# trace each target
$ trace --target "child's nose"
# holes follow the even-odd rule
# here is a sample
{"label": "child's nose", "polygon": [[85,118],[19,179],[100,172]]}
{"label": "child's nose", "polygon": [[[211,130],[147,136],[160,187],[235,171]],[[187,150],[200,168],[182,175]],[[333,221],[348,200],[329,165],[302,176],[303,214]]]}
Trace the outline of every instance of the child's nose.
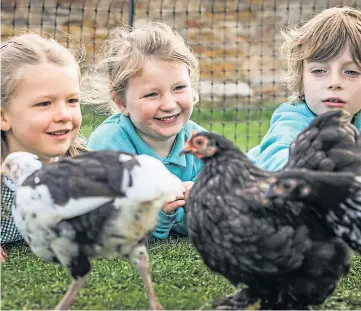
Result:
{"label": "child's nose", "polygon": [[341,88],[341,80],[340,73],[337,71],[334,72],[330,74],[330,78],[329,82],[328,89],[332,90],[336,90]]}
{"label": "child's nose", "polygon": [[162,100],[161,109],[164,110],[171,110],[177,107],[177,102],[175,98],[172,94],[167,94],[163,96]]}
{"label": "child's nose", "polygon": [[72,120],[72,115],[70,110],[65,103],[63,104],[61,104],[57,105],[54,118],[55,122],[63,122]]}

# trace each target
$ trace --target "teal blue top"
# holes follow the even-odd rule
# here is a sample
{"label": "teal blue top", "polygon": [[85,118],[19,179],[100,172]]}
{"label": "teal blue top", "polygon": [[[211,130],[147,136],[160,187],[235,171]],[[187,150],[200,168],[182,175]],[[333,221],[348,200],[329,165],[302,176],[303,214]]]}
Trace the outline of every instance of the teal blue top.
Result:
{"label": "teal blue top", "polygon": [[[279,106],[274,112],[271,118],[269,129],[259,145],[251,149],[247,154],[254,164],[260,168],[272,171],[276,171],[282,168],[287,163],[289,154],[289,148],[292,142],[301,131],[308,127],[316,115],[309,109],[306,103],[301,102],[299,103],[285,103]],[[361,128],[361,113],[359,112],[353,117],[353,123],[359,131]]]}
{"label": "teal blue top", "polygon": [[[174,174],[184,182],[189,181],[194,181],[202,167],[202,161],[190,154],[179,155],[183,148],[186,141],[191,135],[193,130],[199,131],[207,131],[192,121],[187,122],[177,136],[170,153],[167,158],[162,158],[151,149],[142,139],[137,133],[130,119],[120,113],[112,116],[107,119],[100,125],[99,125],[89,137],[87,147],[92,150],[115,150],[122,151],[133,154],[146,154],[156,158],[163,162],[170,172]],[[187,223],[184,207],[179,207],[174,214],[166,214],[161,210],[159,214],[159,218],[157,226],[153,234],[154,238],[163,239],[167,238],[171,230],[181,235],[187,235]]]}

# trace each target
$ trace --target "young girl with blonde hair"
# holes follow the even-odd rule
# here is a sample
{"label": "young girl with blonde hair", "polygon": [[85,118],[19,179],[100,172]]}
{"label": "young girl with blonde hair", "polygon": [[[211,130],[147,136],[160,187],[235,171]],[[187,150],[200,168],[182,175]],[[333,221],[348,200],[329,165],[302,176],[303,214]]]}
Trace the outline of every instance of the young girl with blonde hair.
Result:
{"label": "young girl with blonde hair", "polygon": [[[80,70],[76,58],[64,47],[53,39],[44,37],[34,33],[27,33],[7,40],[1,46],[1,162],[10,153],[18,151],[26,151],[38,155],[44,163],[52,163],[60,156],[74,156],[86,150],[78,136],[82,119],[80,107]],[[14,202],[14,185],[11,180],[4,177],[1,186],[1,245],[22,240],[21,236],[15,226],[11,213],[11,207]],[[7,256],[2,247],[0,259],[3,263]]]}
{"label": "young girl with blonde hair", "polygon": [[[165,205],[160,212],[158,224],[153,234],[155,238],[166,239],[171,230],[180,235],[187,235],[185,208],[187,194],[202,166],[201,161],[190,155],[179,155],[185,142],[190,136],[193,130],[200,131],[205,131],[202,127],[189,120],[193,110],[193,106],[198,100],[199,63],[180,35],[165,23],[153,22],[132,29],[122,26],[113,30],[100,51],[98,63],[95,67],[87,76],[82,84],[82,97],[85,103],[95,104],[104,111],[110,111],[114,113],[97,128],[89,137],[88,147],[93,150],[100,150],[109,149],[123,151],[134,154],[147,154],[156,158],[163,162],[170,171],[184,182],[184,195]],[[143,177],[151,180],[152,176]]]}
{"label": "young girl with blonde hair", "polygon": [[361,11],[355,8],[347,7],[333,7],[318,14],[301,26],[283,31],[284,42],[280,49],[286,61],[287,67],[287,84],[289,93],[292,94],[291,102],[285,103],[276,109],[272,116],[269,130],[263,139],[260,145],[250,150],[247,155],[259,167],[270,170],[277,170],[283,167],[287,162],[290,145],[297,135],[310,124],[315,116],[332,109],[343,109],[351,113],[353,124],[360,130],[361,124]]}

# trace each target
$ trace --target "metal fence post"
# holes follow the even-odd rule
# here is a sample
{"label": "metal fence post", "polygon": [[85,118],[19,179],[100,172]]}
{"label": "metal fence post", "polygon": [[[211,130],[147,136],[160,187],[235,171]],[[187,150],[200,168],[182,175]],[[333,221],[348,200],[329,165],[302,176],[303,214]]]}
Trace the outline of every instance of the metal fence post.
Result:
{"label": "metal fence post", "polygon": [[128,23],[131,28],[133,26],[134,14],[134,0],[127,0],[129,1],[128,4]]}

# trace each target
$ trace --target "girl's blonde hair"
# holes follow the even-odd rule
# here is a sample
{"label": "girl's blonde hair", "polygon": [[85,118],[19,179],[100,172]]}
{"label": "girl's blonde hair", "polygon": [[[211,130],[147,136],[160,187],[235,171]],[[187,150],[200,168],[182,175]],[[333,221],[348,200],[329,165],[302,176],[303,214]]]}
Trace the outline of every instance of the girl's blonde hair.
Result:
{"label": "girl's blonde hair", "polygon": [[303,65],[305,60],[320,61],[326,61],[339,55],[349,43],[351,49],[352,57],[354,62],[361,67],[361,10],[349,7],[335,7],[325,10],[315,16],[303,25],[288,30],[280,31],[284,38],[284,42],[281,46],[281,55],[285,58],[287,69],[286,78],[287,88],[291,96],[291,100],[298,101],[303,94]]}
{"label": "girl's blonde hair", "polygon": [[169,26],[160,22],[150,22],[146,24],[132,29],[124,25],[118,27],[114,29],[100,49],[98,59],[94,69],[90,70],[84,77],[82,81],[82,103],[87,104],[95,104],[99,113],[114,113],[120,111],[112,100],[111,94],[115,92],[123,100],[129,79],[134,76],[141,73],[143,67],[146,60],[150,57],[156,57],[164,61],[175,61],[184,63],[187,66],[195,96],[195,101],[198,101],[199,65],[198,60],[192,53],[190,48],[179,34]]}
{"label": "girl's blonde hair", "polygon": [[[80,80],[80,69],[77,61],[74,55],[54,39],[45,37],[35,33],[26,33],[12,38],[1,44],[1,109],[5,109],[10,104],[12,96],[16,93],[19,72],[25,65],[39,65],[47,62],[62,66],[74,65],[78,72]],[[82,138],[76,138],[70,147],[65,156],[74,156],[86,150],[82,143]],[[9,153],[7,139],[5,131],[1,131],[1,160],[2,162]]]}

